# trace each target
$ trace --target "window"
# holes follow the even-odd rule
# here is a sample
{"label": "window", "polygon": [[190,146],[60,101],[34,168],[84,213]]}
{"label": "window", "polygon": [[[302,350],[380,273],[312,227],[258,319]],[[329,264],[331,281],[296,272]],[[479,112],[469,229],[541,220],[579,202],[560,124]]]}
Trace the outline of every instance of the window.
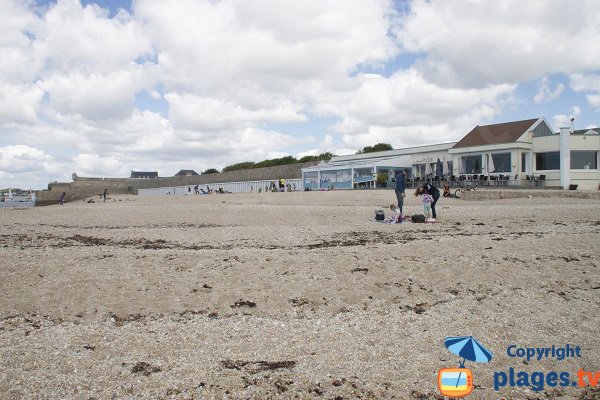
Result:
{"label": "window", "polygon": [[570,157],[571,169],[598,169],[597,160],[597,152],[593,151],[570,151]]}
{"label": "window", "polygon": [[454,175],[453,170],[453,161],[446,161],[448,170],[447,175]]}
{"label": "window", "polygon": [[560,170],[560,152],[556,151],[555,152],[535,153],[536,165],[536,170]]}
{"label": "window", "polygon": [[476,155],[472,156],[465,156],[461,157],[462,169],[461,174],[479,174],[482,172],[481,165],[481,155]]}
{"label": "window", "polygon": [[309,188],[314,189],[318,188],[318,172],[307,172],[305,173],[304,174],[304,188]]}
{"label": "window", "polygon": [[527,161],[528,155],[529,154],[524,152],[522,153],[521,154],[521,172],[526,173],[524,172],[528,172],[526,168],[527,164],[528,165]]}
{"label": "window", "polygon": [[511,153],[498,153],[496,154],[491,154],[492,157],[494,170],[489,172],[501,173],[506,172],[511,172]]}
{"label": "window", "polygon": [[[597,152],[595,151],[572,150],[570,153],[570,161],[571,169],[598,169],[598,159]],[[554,152],[538,153],[536,155],[536,170],[560,170],[560,154],[559,150]]]}

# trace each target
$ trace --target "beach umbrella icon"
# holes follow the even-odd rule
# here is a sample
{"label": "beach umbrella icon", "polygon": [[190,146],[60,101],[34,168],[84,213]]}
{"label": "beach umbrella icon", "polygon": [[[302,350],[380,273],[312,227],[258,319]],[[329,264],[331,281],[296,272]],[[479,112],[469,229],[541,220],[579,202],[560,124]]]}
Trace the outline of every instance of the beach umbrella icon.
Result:
{"label": "beach umbrella icon", "polygon": [[489,362],[492,358],[492,353],[474,338],[471,336],[460,336],[458,337],[447,337],[444,342],[449,351],[463,358],[463,362],[460,362],[460,367],[464,369],[464,364],[466,360],[484,363]]}
{"label": "beach umbrella icon", "polygon": [[[460,364],[459,368],[464,368],[464,364],[466,360],[483,363],[489,362],[492,358],[492,353],[474,338],[471,336],[460,336],[458,337],[449,337],[445,338],[444,343],[449,351],[463,358]],[[461,373],[459,373],[456,385],[460,382]]]}

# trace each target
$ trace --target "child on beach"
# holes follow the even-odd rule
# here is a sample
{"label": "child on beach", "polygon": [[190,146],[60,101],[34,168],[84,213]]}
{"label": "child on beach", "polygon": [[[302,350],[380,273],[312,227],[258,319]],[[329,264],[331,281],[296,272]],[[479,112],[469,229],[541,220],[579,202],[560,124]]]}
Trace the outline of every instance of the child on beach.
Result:
{"label": "child on beach", "polygon": [[390,210],[392,211],[392,215],[386,222],[393,224],[400,223],[402,222],[402,215],[399,207],[394,204],[390,204]]}
{"label": "child on beach", "polygon": [[422,194],[422,198],[424,210],[425,218],[426,216],[426,221],[431,222],[433,222],[431,217],[431,204],[432,204],[434,200],[432,196],[426,191],[425,190]]}

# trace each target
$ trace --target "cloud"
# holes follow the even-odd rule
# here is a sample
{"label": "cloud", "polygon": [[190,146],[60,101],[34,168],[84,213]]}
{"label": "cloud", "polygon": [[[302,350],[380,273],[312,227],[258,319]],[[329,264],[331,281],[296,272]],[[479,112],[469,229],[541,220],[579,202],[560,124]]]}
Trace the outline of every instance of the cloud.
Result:
{"label": "cloud", "polygon": [[345,104],[343,117],[340,122],[333,125],[331,130],[343,134],[344,145],[359,148],[379,142],[389,143],[398,148],[403,146],[456,140],[482,120],[490,120],[502,110],[502,99],[511,94],[516,87],[509,85],[494,85],[479,89],[445,88],[427,81],[419,71],[412,69],[398,72],[388,78],[377,75],[365,75],[357,79],[362,84],[356,90],[343,94],[332,94],[334,103]]}
{"label": "cloud", "polygon": [[48,93],[51,107],[58,112],[64,114],[77,114],[89,120],[101,121],[126,118],[134,111],[134,94],[149,84],[150,79],[143,66],[133,65],[125,69],[109,73],[105,75],[96,73],[87,74],[80,72],[72,72],[65,74],[54,74],[38,84]]}
{"label": "cloud", "polygon": [[593,107],[596,112],[600,112],[600,94],[595,94],[597,95],[587,95],[586,98],[591,106]]}
{"label": "cloud", "polygon": [[334,79],[345,76],[362,63],[380,63],[397,53],[397,47],[388,34],[390,21],[388,15],[392,12],[391,3],[384,1],[368,2],[353,0],[340,7],[338,1],[302,2],[283,2],[261,1],[250,2],[177,0],[173,1],[140,1],[135,4],[135,14],[146,34],[153,42],[158,50],[158,60],[167,91],[187,90],[198,95],[224,97],[238,96],[239,92],[266,92],[278,94],[295,90],[301,92],[303,81],[317,79]]}
{"label": "cloud", "polygon": [[128,170],[123,168],[123,156],[104,156],[97,154],[79,154],[73,161],[73,168],[79,175],[86,176],[122,176]]}
{"label": "cloud", "polygon": [[535,103],[540,103],[546,101],[550,101],[558,98],[564,89],[564,85],[559,83],[556,86],[554,90],[551,90],[547,77],[544,77],[540,82],[537,92],[533,99]]}
{"label": "cloud", "polygon": [[453,2],[417,0],[412,3],[410,13],[402,24],[398,26],[396,34],[401,42],[403,51],[426,54],[417,66],[427,79],[444,85],[481,87],[490,84],[513,83],[555,73],[568,73],[597,68],[600,62],[599,19],[600,3],[594,0],[579,1],[576,6],[562,0],[554,0],[547,2],[522,2],[518,0],[491,2],[460,0]]}
{"label": "cloud", "polygon": [[571,106],[568,115],[563,114],[561,115],[555,115],[553,118],[553,126],[558,128],[565,127],[571,127],[571,117],[576,119],[582,114],[580,107],[576,106]]}
{"label": "cloud", "polygon": [[46,61],[50,69],[59,73],[67,74],[73,71],[85,71],[105,75],[127,66],[134,60],[140,57],[151,56],[153,52],[152,45],[139,31],[135,22],[128,13],[122,10],[114,18],[110,18],[104,10],[93,3],[82,8],[78,1],[66,0],[58,0],[44,15],[44,21],[43,28],[36,33],[36,39],[33,45],[36,50]]}
{"label": "cloud", "polygon": [[587,91],[600,92],[600,73],[595,73],[583,74],[580,73],[576,74],[571,74],[569,77],[570,85],[572,89],[578,92],[583,92]]}
{"label": "cloud", "polygon": [[245,127],[256,126],[268,122],[292,122],[305,121],[306,117],[296,112],[294,108],[289,101],[274,102],[257,109],[249,109],[235,102],[216,98],[202,97],[191,94],[167,93],[165,97],[170,106],[169,116],[175,126],[185,129],[192,129],[204,132],[241,129]]}
{"label": "cloud", "polygon": [[39,106],[45,92],[34,84],[23,84],[17,85],[6,82],[0,81],[0,125],[5,124],[19,124],[17,123],[33,124],[38,120],[37,115]]}
{"label": "cloud", "polygon": [[587,74],[573,74],[569,76],[571,88],[577,92],[592,92],[591,94],[587,94],[586,98],[588,102],[592,107],[595,111],[600,112],[600,74],[596,73],[591,73]]}
{"label": "cloud", "polygon": [[49,181],[47,176],[56,176],[61,170],[60,166],[50,155],[46,154],[43,150],[26,145],[17,145],[0,147],[0,177],[3,187],[20,187],[25,188],[28,186],[23,186],[23,182],[28,182],[30,186],[43,186]]}

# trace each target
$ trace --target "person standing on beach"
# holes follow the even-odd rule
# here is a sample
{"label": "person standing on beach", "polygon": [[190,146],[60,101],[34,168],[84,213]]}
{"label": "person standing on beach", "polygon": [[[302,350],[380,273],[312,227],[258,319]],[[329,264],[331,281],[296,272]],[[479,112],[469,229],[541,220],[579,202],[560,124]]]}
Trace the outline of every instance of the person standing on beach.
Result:
{"label": "person standing on beach", "polygon": [[62,194],[60,196],[59,201],[59,205],[63,205],[64,203],[65,198],[66,194],[66,192],[62,192]]}
{"label": "person standing on beach", "polygon": [[433,198],[433,202],[431,204],[431,211],[433,220],[437,219],[435,206],[437,202],[440,197],[440,192],[438,188],[433,185],[429,182],[425,182],[422,186],[418,187],[415,193],[415,196],[423,195],[425,193],[429,194]]}
{"label": "person standing on beach", "polygon": [[397,200],[399,210],[402,215],[403,212],[403,202],[405,195],[406,181],[406,177],[408,174],[408,170],[404,169],[400,174],[396,173],[396,181],[395,192]]}
{"label": "person standing on beach", "polygon": [[107,199],[108,193],[106,187],[105,189],[102,196],[104,200],[103,199],[104,203]]}

